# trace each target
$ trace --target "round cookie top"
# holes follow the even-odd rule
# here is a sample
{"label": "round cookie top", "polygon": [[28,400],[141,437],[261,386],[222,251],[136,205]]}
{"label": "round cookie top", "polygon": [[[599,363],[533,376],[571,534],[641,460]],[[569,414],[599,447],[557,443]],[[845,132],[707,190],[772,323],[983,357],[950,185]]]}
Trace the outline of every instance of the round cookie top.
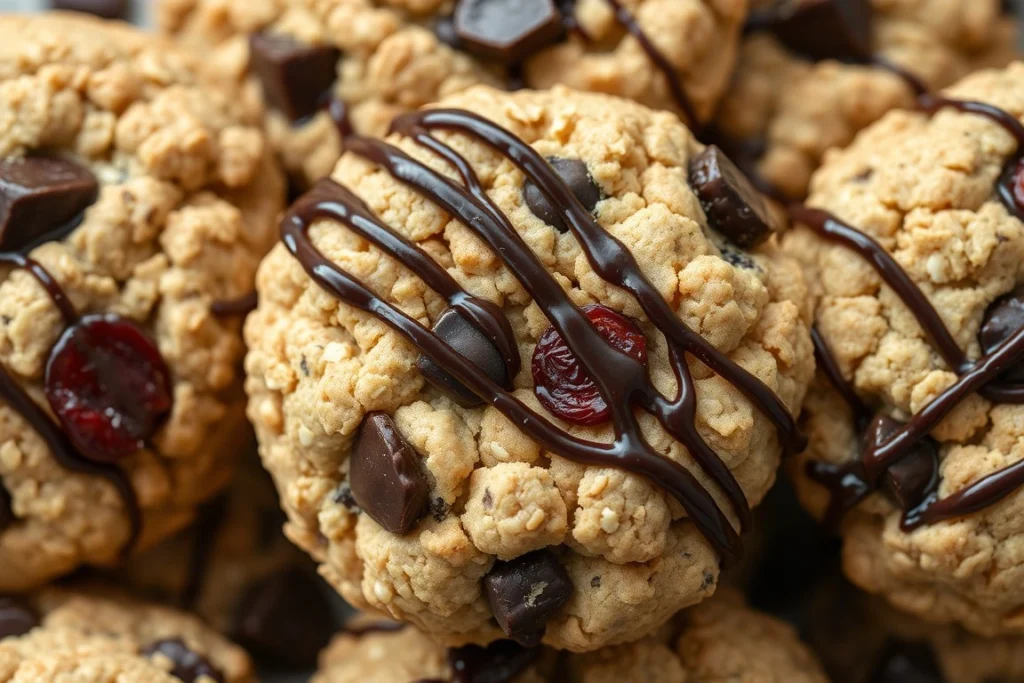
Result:
{"label": "round cookie top", "polygon": [[121,681],[143,681],[150,683],[249,683],[256,681],[249,660],[242,649],[232,644],[195,617],[169,609],[141,603],[95,589],[85,592],[62,589],[48,589],[38,594],[0,599],[0,677],[5,683],[54,683],[72,680],[83,683],[115,683]]}
{"label": "round cookie top", "polygon": [[[716,115],[716,124],[724,133],[743,142],[760,173],[789,197],[805,197],[812,174],[828,149],[846,147],[858,132],[892,109],[912,107],[914,92],[900,76],[875,60],[885,60],[911,73],[933,89],[941,88],[982,67],[1007,65],[1016,56],[1016,19],[1001,14],[999,0],[860,0],[856,2],[806,3],[837,7],[845,5],[850,17],[830,19],[827,13],[811,8],[805,14],[819,13],[817,21],[803,20],[801,11],[788,21],[772,20],[771,2],[753,3],[751,30],[743,41],[733,81]],[[858,13],[867,18],[858,23]]]}
{"label": "round cookie top", "polygon": [[827,680],[811,652],[800,642],[792,627],[745,606],[738,594],[724,588],[721,593],[702,605],[682,613],[658,633],[635,642],[583,654],[571,654],[540,649],[532,653],[504,640],[485,649],[471,646],[447,652],[413,628],[338,635],[321,657],[321,668],[312,683],[356,683],[370,679],[384,683],[405,683],[411,680],[452,681],[451,662],[469,663],[471,676],[508,683],[538,683],[560,681],[572,683],[700,681],[704,683],[739,681],[746,683],[823,683]]}
{"label": "round cookie top", "polygon": [[747,14],[746,0],[452,0],[270,0],[160,0],[158,18],[162,29],[195,49],[203,49],[213,70],[234,80],[254,71],[273,112],[268,128],[287,169],[298,179],[311,182],[328,174],[340,154],[340,141],[327,115],[314,116],[326,91],[345,104],[348,120],[360,133],[384,135],[394,115],[434,102],[478,83],[547,89],[557,84],[630,98],[658,109],[687,110],[706,122],[725,89],[735,61],[741,25]]}
{"label": "round cookie top", "polygon": [[[294,205],[282,224],[285,240],[262,264],[257,280],[260,307],[246,322],[249,414],[257,429],[264,465],[274,474],[289,521],[285,532],[321,562],[321,572],[351,603],[384,611],[452,643],[487,642],[506,635],[577,651],[635,639],[713,592],[721,560],[737,555],[736,525],[771,486],[783,447],[798,440],[789,427],[813,372],[800,268],[774,247],[762,201],[714,149],[704,150],[674,115],[618,99],[562,89],[509,94],[481,87],[396,122],[403,131],[383,141],[352,136],[334,174]],[[462,166],[467,189],[438,154]],[[510,147],[501,154],[476,135]],[[551,192],[573,204],[563,212]],[[699,353],[716,372],[685,354]]]}
{"label": "round cookie top", "polygon": [[214,315],[213,304],[250,293],[258,261],[273,242],[285,187],[260,130],[262,110],[248,107],[227,88],[209,89],[194,76],[194,62],[164,42],[123,25],[67,14],[0,17],[0,250],[0,583],[0,592],[25,590],[82,565],[111,562],[131,546],[151,543],[188,523],[197,504],[227,484],[243,434],[240,366],[243,353],[240,318]]}
{"label": "round cookie top", "polygon": [[[1019,355],[1014,340],[1024,322],[1018,314],[1024,244],[1024,226],[1015,194],[1024,129],[1018,122],[1024,115],[1024,64],[979,73],[948,90],[944,95],[996,105],[1003,110],[968,115],[946,107],[931,115],[915,111],[894,111],[860,134],[847,150],[830,153],[813,182],[809,205],[827,210],[874,240],[869,250],[881,270],[839,243],[802,228],[787,235],[785,249],[802,260],[810,282],[824,358],[831,358],[805,404],[805,427],[812,447],[792,463],[801,495],[811,509],[838,521],[840,511],[859,502],[843,521],[845,573],[857,584],[930,621],[957,622],[984,635],[1021,632],[1024,595],[1018,585],[1015,546],[1022,533],[1019,441],[1023,411],[1017,392]],[[991,116],[1006,116],[1000,126]],[[827,228],[842,230],[834,220]]]}

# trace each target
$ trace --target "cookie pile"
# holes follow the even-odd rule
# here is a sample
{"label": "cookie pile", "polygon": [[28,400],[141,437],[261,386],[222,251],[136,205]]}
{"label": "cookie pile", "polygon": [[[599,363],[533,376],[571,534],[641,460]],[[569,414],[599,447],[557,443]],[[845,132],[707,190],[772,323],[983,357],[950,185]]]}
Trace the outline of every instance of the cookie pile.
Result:
{"label": "cookie pile", "polygon": [[157,0],[158,35],[123,24],[128,2],[60,2],[58,10],[0,20],[0,681],[246,683],[250,681],[520,683],[549,681],[981,683],[1024,681],[1024,558],[1024,64],[1016,63],[1016,20],[995,0]]}

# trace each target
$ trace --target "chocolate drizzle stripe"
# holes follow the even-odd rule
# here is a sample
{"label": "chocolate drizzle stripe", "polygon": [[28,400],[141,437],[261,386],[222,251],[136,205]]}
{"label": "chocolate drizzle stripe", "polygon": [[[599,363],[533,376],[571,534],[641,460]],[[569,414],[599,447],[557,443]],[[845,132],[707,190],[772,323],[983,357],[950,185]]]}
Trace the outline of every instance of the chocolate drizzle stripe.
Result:
{"label": "chocolate drizzle stripe", "polygon": [[44,289],[64,319],[65,325],[72,325],[79,320],[79,315],[63,290],[46,269],[34,260],[18,253],[0,253],[0,264],[8,264],[26,270]]}
{"label": "chocolate drizzle stripe", "polygon": [[870,411],[856,393],[852,386],[845,380],[836,360],[817,327],[812,327],[811,332],[815,355],[820,370],[824,372],[831,385],[841,396],[853,414],[856,422],[863,423],[870,415]]}
{"label": "chocolate drizzle stripe", "polygon": [[997,503],[1024,485],[1024,459],[982,478],[976,482],[940,500],[934,492],[920,507],[907,512],[902,524],[904,530],[911,531],[923,525],[928,525],[981,511]]}
{"label": "chocolate drizzle stripe", "polygon": [[214,301],[211,306],[211,311],[215,317],[227,317],[244,316],[256,310],[258,302],[256,292],[252,292],[237,298]]}

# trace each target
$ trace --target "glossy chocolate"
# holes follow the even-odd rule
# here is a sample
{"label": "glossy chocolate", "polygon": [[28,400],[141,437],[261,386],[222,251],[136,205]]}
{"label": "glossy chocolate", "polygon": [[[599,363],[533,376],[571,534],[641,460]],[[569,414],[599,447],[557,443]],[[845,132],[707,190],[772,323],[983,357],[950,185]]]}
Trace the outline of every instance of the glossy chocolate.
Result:
{"label": "glossy chocolate", "polygon": [[98,182],[89,169],[65,158],[38,155],[26,157],[0,160],[0,251],[19,251],[36,243],[51,233],[73,225],[76,219],[96,200],[98,193]]}

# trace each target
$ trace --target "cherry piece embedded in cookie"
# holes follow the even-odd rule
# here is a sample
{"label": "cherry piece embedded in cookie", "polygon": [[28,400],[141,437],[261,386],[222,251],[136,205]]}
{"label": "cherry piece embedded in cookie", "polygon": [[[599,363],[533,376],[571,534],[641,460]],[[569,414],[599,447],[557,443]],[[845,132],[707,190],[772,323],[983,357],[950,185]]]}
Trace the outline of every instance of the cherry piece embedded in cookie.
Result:
{"label": "cherry piece embedded in cookie", "polygon": [[[541,337],[534,352],[532,365],[535,393],[542,404],[554,415],[576,424],[591,425],[603,423],[609,419],[610,411],[593,380],[560,335],[553,327],[549,327]],[[601,305],[590,305],[583,308],[585,315],[611,346],[645,364],[647,360],[646,340],[642,332],[634,322],[611,309]]]}
{"label": "cherry piece embedded in cookie", "polygon": [[[600,189],[590,175],[585,163],[578,159],[553,157],[548,159],[549,163],[573,194],[588,211],[592,212],[602,197]],[[564,220],[563,215],[531,179],[527,177],[523,187],[523,195],[527,205],[536,216],[562,233],[566,233],[569,229]]]}
{"label": "cherry piece embedded in cookie", "polygon": [[[472,324],[456,309],[450,308],[439,317],[433,328],[434,333],[446,344],[466,358],[478,369],[482,371],[499,386],[508,388],[511,380],[503,357],[493,342]],[[420,371],[429,382],[462,407],[470,408],[482,405],[483,401],[453,377],[442,370],[426,357],[421,355],[417,364]]]}
{"label": "cherry piece embedded in cookie", "polygon": [[217,683],[224,683],[225,679],[223,673],[218,669],[207,659],[200,654],[192,650],[180,639],[165,639],[153,643],[142,650],[140,654],[151,659],[163,658],[169,660],[172,666],[170,673],[186,683],[195,683],[205,677]]}
{"label": "cherry piece embedded in cookie", "polygon": [[390,416],[381,412],[374,412],[367,415],[359,429],[349,462],[349,477],[352,495],[360,508],[382,527],[391,533],[406,534],[429,509],[429,484],[420,464],[421,456],[400,433]]}
{"label": "cherry piece embedded in cookie", "polygon": [[870,683],[946,683],[946,679],[940,670],[933,648],[928,643],[918,643],[892,639],[886,643],[875,669],[870,679]]}
{"label": "cherry piece embedded in cookie", "polygon": [[326,94],[337,79],[337,63],[342,53],[334,47],[306,45],[287,35],[271,33],[258,33],[250,36],[250,68],[260,81],[266,98],[270,105],[294,123],[317,112]]}
{"label": "cherry piece embedded in cookie", "polygon": [[51,0],[52,9],[81,12],[107,19],[124,19],[128,17],[129,0]]}
{"label": "cherry piece embedded in cookie", "polygon": [[3,596],[0,600],[0,640],[10,637],[17,637],[27,633],[39,625],[39,616],[30,606],[15,598]]}
{"label": "cherry piece embedded in cookie", "polygon": [[572,593],[572,584],[568,574],[551,551],[546,549],[529,553],[508,562],[497,562],[483,580],[484,592],[498,625],[508,637],[527,647],[537,646],[543,637],[547,622],[569,599]]}
{"label": "cherry piece embedded in cookie", "polygon": [[770,25],[771,29],[781,42],[794,51],[815,59],[840,59],[864,61],[870,59],[872,52],[872,12],[870,0],[797,0],[793,2],[779,3],[780,7],[776,12]]}
{"label": "cherry piece embedded in cookie", "polygon": [[[918,441],[907,455],[886,469],[881,481],[882,487],[894,503],[903,510],[910,510],[919,505],[934,488],[938,478],[938,447],[932,439],[926,438]],[[877,415],[868,428],[867,434],[877,446],[884,443],[902,427],[900,423],[884,415]]]}
{"label": "cherry piece embedded in cookie", "polygon": [[51,407],[70,439],[86,458],[100,462],[112,462],[131,455],[144,446],[146,440],[153,435],[171,408],[172,394],[170,373],[154,342],[135,324],[118,316],[88,316],[68,328],[52,350],[46,369],[45,392]]}
{"label": "cherry piece embedded in cookie", "polygon": [[66,159],[43,156],[33,156],[19,159],[0,160],[0,251],[15,251],[27,246],[73,221],[97,199],[98,181],[87,168]]}
{"label": "cherry piece embedded in cookie", "polygon": [[260,662],[299,668],[310,668],[315,666],[319,651],[326,646],[337,627],[328,602],[315,574],[298,567],[277,572],[250,587],[239,604],[232,633],[233,639],[244,647]]}
{"label": "cherry piece embedded in cookie", "polygon": [[741,248],[753,248],[764,242],[782,228],[765,198],[716,145],[708,147],[691,161],[689,169],[690,183],[698,197],[707,216],[711,227]]}
{"label": "cherry piece embedded in cookie", "polygon": [[541,49],[560,40],[564,34],[562,14],[555,5],[554,0],[460,0],[454,15],[456,30],[463,46],[466,50],[487,58],[496,59],[509,64],[519,62]]}
{"label": "cherry piece embedded in cookie", "polygon": [[454,674],[453,681],[466,681],[470,683],[497,683],[513,681],[539,658],[541,649],[534,647],[525,647],[513,641],[501,640],[484,647],[471,645],[450,649],[448,655],[449,665]]}
{"label": "cherry piece embedded in cookie", "polygon": [[[983,350],[986,354],[990,353],[1001,343],[1014,334],[1024,326],[1024,286],[996,300],[988,309],[985,314],[979,336],[979,341]],[[1004,380],[1015,382],[1024,382],[1024,363],[1020,363],[1007,370],[1002,376]]]}

